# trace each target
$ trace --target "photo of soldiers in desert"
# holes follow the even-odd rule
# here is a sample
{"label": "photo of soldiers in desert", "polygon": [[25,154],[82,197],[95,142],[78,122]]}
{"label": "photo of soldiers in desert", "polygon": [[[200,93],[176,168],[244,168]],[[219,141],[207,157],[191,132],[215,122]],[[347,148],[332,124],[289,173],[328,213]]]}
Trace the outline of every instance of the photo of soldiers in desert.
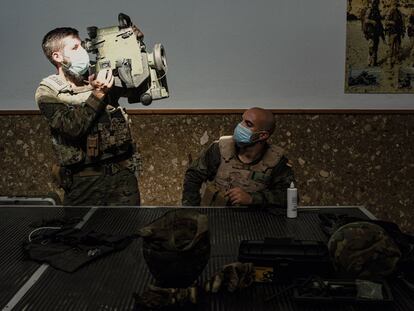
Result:
{"label": "photo of soldiers in desert", "polygon": [[346,69],[345,89],[346,93],[414,93],[414,0],[348,0],[347,11]]}

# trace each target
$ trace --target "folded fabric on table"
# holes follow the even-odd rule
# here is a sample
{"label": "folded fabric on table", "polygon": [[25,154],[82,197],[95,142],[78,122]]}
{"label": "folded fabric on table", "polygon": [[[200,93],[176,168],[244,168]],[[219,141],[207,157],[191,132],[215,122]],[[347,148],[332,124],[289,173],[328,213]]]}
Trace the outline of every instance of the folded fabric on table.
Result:
{"label": "folded fabric on table", "polygon": [[25,252],[30,259],[43,263],[47,263],[57,269],[67,272],[73,272],[85,265],[103,256],[113,252],[121,250],[130,244],[132,240],[139,236],[133,235],[114,235],[72,228],[64,228],[54,229],[46,228],[40,231],[38,227],[38,234],[23,245]]}

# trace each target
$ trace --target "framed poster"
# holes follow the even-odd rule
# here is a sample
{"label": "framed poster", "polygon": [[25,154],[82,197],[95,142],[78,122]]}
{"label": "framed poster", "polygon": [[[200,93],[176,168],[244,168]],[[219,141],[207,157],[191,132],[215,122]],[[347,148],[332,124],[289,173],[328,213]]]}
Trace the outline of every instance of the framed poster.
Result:
{"label": "framed poster", "polygon": [[414,0],[348,0],[347,11],[346,69],[345,93],[414,93]]}

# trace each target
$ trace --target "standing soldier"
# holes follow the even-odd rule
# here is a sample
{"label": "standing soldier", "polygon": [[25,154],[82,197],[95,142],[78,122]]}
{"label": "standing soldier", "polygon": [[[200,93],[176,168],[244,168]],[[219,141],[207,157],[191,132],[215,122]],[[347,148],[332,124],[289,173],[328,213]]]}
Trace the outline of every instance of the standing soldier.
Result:
{"label": "standing soldier", "polygon": [[381,16],[379,8],[379,0],[374,0],[370,3],[369,3],[362,20],[362,30],[366,39],[368,42],[369,53],[368,60],[368,66],[377,66],[379,41],[380,37],[385,41],[384,30],[381,20]]}
{"label": "standing soldier", "polygon": [[410,40],[410,52],[411,50],[410,57],[411,65],[414,66],[414,10],[412,10],[410,15],[408,19],[407,32],[407,34]]}
{"label": "standing soldier", "polygon": [[385,32],[387,36],[388,50],[388,61],[391,68],[397,62],[399,62],[401,54],[401,41],[405,34],[405,27],[403,17],[401,12],[398,7],[399,7],[398,0],[393,0],[389,9],[385,17]]}
{"label": "standing soldier", "polygon": [[101,70],[96,76],[84,77],[88,73],[89,63],[89,55],[82,46],[78,31],[73,28],[65,27],[54,29],[45,35],[42,44],[44,54],[55,67],[56,73],[45,78],[41,81],[36,93],[35,98],[41,112],[46,119],[50,127],[53,145],[59,164],[54,170],[55,177],[65,192],[64,205],[74,206],[83,205],[140,205],[140,198],[136,173],[136,161],[137,156],[132,138],[129,119],[125,111],[118,103],[122,90],[113,87],[114,80],[111,70]]}

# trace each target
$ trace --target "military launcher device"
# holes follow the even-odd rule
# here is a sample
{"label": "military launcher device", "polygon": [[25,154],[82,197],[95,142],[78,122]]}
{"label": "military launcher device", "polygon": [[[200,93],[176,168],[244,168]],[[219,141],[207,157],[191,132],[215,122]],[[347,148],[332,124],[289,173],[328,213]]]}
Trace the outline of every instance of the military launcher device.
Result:
{"label": "military launcher device", "polygon": [[142,33],[132,24],[130,17],[120,12],[118,18],[119,26],[100,28],[93,26],[87,28],[89,38],[85,40],[84,47],[88,52],[96,55],[96,59],[91,67],[92,73],[96,73],[103,69],[112,69],[115,79],[115,86],[120,87],[125,89],[129,103],[136,103],[140,102],[144,105],[149,105],[152,101],[169,97],[167,82],[166,78],[167,68],[166,54],[163,45],[159,43],[155,44],[152,53],[147,52]]}

